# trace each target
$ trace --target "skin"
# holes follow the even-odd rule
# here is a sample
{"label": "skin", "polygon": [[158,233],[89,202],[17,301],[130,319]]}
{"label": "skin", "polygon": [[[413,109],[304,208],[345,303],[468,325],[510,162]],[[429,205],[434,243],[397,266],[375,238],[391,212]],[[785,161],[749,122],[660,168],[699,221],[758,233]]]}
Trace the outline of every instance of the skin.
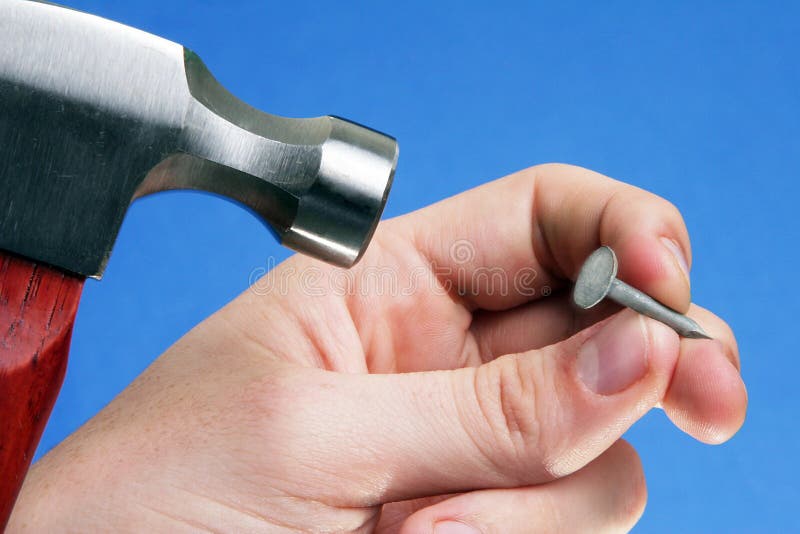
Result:
{"label": "skin", "polygon": [[[432,533],[435,528],[472,528],[478,532],[628,531],[638,520],[646,503],[646,486],[637,453],[619,437],[652,407],[661,407],[678,428],[706,444],[727,441],[743,423],[747,401],[734,334],[720,318],[690,303],[689,277],[662,238],[670,239],[691,265],[688,233],[677,208],[657,196],[584,169],[559,164],[531,168],[382,224],[364,258],[349,274],[354,286],[342,292],[343,271],[295,256],[182,338],[102,412],[36,464],[25,483],[8,532],[87,531],[385,532]],[[588,315],[575,312],[568,302],[569,283],[588,254],[605,243],[619,255],[620,278],[696,319],[716,340],[684,340],[659,323],[604,304]],[[532,273],[520,289],[490,291],[480,272]],[[401,291],[379,291],[369,285],[377,268],[393,273]],[[639,362],[630,377],[611,364],[624,352]],[[600,382],[580,363],[599,357],[595,370],[614,369]],[[421,280],[412,292],[402,290],[410,280]]]}

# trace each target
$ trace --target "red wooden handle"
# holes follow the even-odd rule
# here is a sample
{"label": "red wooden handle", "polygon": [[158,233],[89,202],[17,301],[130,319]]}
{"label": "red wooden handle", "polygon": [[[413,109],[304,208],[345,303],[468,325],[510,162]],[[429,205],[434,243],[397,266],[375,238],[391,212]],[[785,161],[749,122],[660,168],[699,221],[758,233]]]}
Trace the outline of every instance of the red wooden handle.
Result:
{"label": "red wooden handle", "polygon": [[72,328],[84,280],[45,266],[36,264],[24,259],[0,253],[0,532],[4,529],[16,498],[62,383],[65,372]]}

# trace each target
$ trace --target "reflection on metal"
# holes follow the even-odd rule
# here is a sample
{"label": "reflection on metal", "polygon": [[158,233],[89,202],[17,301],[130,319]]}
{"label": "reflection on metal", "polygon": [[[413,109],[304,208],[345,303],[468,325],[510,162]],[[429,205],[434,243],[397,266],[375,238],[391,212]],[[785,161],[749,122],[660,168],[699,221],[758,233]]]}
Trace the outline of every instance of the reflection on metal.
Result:
{"label": "reflection on metal", "polygon": [[263,113],[239,101],[218,83],[195,54],[174,43],[98,17],[44,3],[15,0],[0,0],[0,248],[83,275],[101,277],[129,203],[142,195],[170,189],[196,189],[219,194],[241,203],[264,220],[286,246],[341,266],[351,266],[364,251],[379,220],[394,173],[399,149],[394,139],[340,118],[288,119]]}

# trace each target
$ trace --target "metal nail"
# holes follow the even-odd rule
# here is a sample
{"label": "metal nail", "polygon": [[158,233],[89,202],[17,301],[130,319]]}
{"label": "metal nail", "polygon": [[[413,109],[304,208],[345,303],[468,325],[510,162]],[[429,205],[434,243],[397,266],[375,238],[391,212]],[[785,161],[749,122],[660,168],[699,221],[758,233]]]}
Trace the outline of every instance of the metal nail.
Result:
{"label": "metal nail", "polygon": [[614,252],[609,246],[603,246],[592,253],[584,263],[577,278],[573,293],[573,301],[581,309],[590,309],[607,297],[621,305],[629,307],[642,314],[657,320],[671,327],[680,335],[687,338],[712,339],[694,320],[660,303],[648,295],[617,279],[618,262]]}

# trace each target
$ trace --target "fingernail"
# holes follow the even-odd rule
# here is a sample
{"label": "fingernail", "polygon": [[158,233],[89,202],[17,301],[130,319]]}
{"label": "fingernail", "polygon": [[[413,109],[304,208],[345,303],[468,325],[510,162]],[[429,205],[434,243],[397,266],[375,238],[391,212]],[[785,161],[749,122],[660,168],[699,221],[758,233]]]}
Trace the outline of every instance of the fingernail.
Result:
{"label": "fingernail", "polygon": [[610,395],[623,391],[643,377],[647,370],[648,334],[645,322],[639,314],[625,311],[620,314],[602,327],[602,329],[584,343],[578,351],[577,360],[577,370],[578,376],[588,389],[600,395]]}
{"label": "fingernail", "polygon": [[678,266],[684,275],[688,284],[689,280],[689,266],[683,251],[679,244],[672,239],[665,237],[661,237],[661,242],[674,258]]}
{"label": "fingernail", "polygon": [[446,520],[448,521],[437,522],[434,527],[434,534],[480,534],[480,531],[468,524],[458,521]]}

